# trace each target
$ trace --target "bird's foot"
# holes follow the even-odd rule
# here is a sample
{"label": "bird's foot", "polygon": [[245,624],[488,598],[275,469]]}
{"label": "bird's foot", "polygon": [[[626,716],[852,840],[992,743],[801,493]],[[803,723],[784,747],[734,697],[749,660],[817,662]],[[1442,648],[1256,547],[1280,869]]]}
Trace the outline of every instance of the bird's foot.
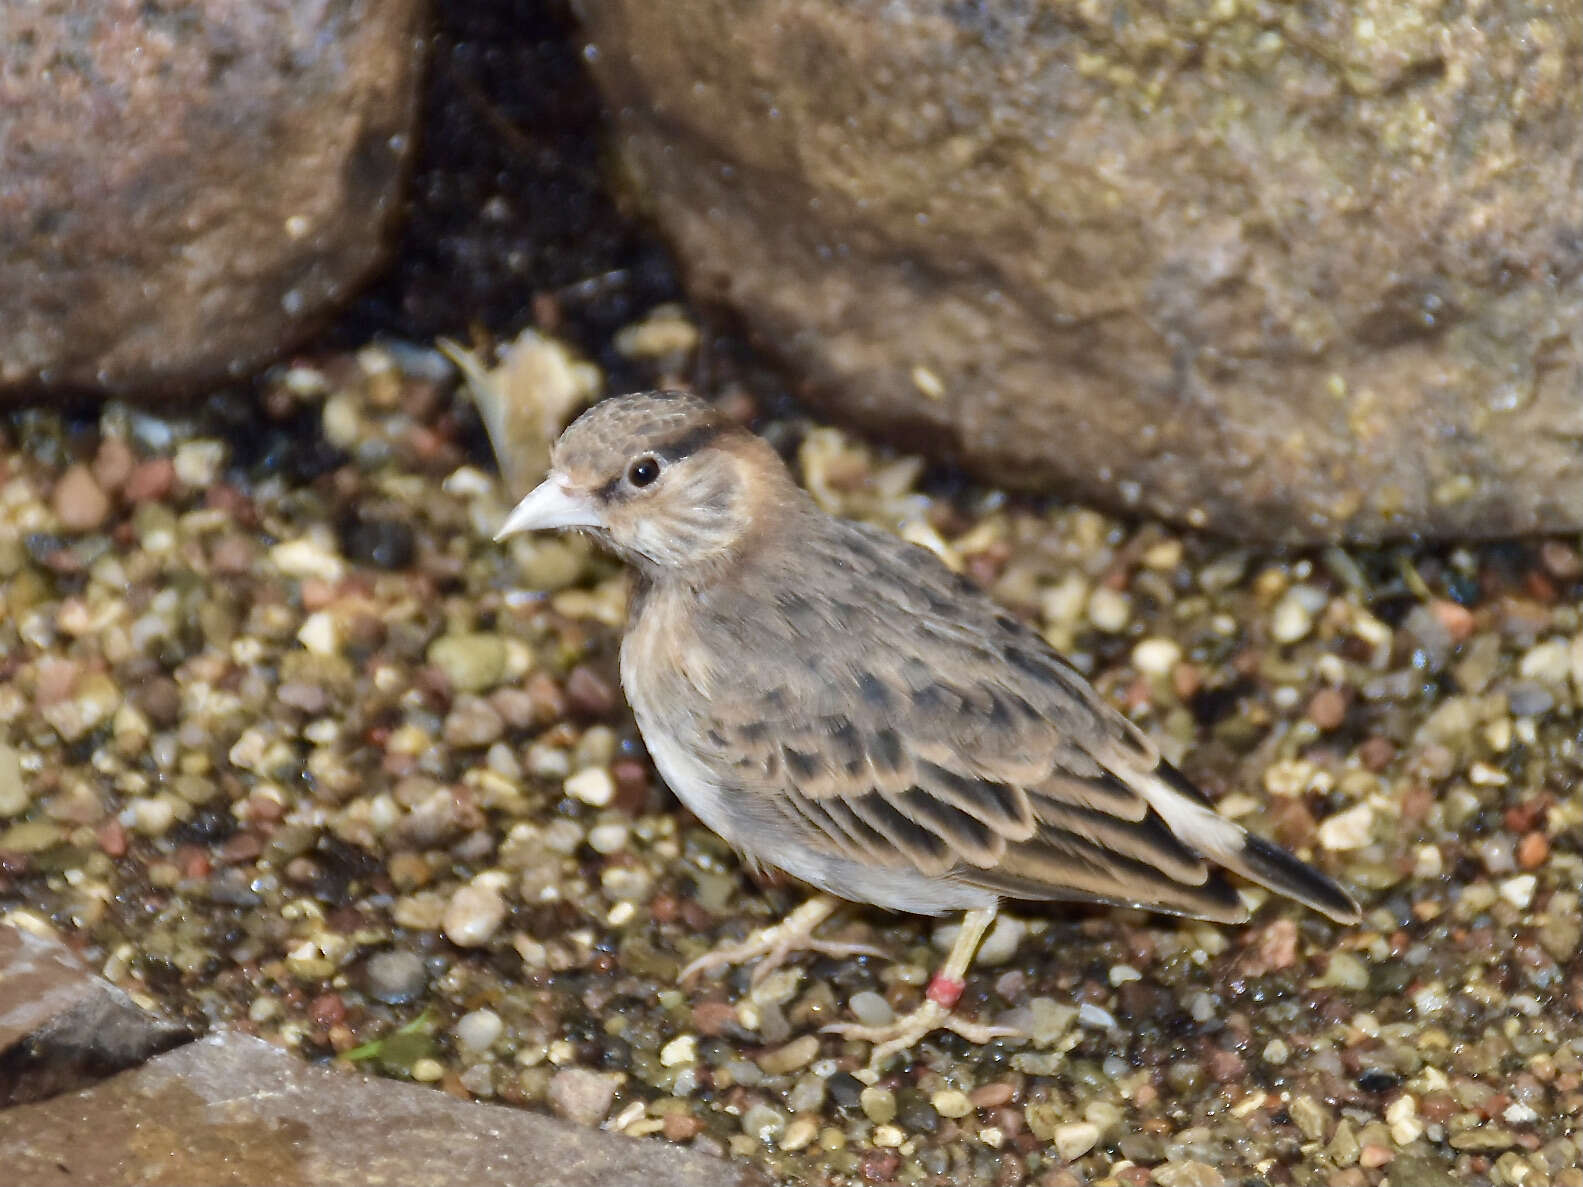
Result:
{"label": "bird's foot", "polygon": [[822,1028],[825,1032],[874,1044],[867,1069],[858,1077],[874,1083],[890,1056],[912,1049],[925,1035],[939,1029],[950,1030],[974,1043],[982,1044],[1001,1037],[1021,1037],[1023,1033],[1015,1028],[973,1022],[956,1015],[952,1009],[953,1001],[944,1000],[949,994],[936,994],[936,983],[931,983],[931,995],[919,1007],[887,1024],[870,1026],[854,1023],[835,1023]]}
{"label": "bird's foot", "polygon": [[751,983],[756,985],[797,951],[811,951],[830,956],[887,955],[881,950],[865,944],[818,939],[813,933],[838,907],[838,901],[826,895],[817,895],[777,924],[757,930],[740,943],[722,945],[690,962],[680,973],[682,984],[702,973],[759,960],[751,976]]}

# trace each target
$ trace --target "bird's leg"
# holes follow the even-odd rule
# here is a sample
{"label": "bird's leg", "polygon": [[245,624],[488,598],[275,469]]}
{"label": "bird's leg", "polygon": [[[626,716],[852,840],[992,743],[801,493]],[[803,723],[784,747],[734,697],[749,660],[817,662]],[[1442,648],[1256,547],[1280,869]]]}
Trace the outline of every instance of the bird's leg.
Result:
{"label": "bird's leg", "polygon": [[929,981],[924,1003],[910,1013],[883,1025],[869,1026],[853,1023],[840,1023],[824,1026],[825,1031],[874,1044],[866,1076],[872,1081],[891,1055],[911,1048],[925,1035],[936,1029],[948,1029],[976,1043],[983,1043],[995,1038],[1015,1036],[1022,1033],[1014,1029],[969,1022],[954,1015],[952,1011],[964,991],[966,973],[984,936],[996,917],[996,909],[992,907],[966,911],[961,929],[945,962]]}
{"label": "bird's leg", "polygon": [[795,952],[806,950],[834,956],[868,955],[883,956],[884,952],[869,945],[822,940],[815,937],[814,932],[841,904],[829,895],[817,894],[777,924],[757,930],[741,943],[722,945],[690,962],[681,972],[680,981],[684,983],[703,971],[743,964],[761,957],[752,975],[752,983],[757,984]]}

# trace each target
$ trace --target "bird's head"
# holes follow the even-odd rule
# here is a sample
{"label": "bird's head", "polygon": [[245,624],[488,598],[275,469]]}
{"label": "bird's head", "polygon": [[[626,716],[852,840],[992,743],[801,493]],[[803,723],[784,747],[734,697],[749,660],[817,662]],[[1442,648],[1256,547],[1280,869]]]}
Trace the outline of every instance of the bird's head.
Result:
{"label": "bird's head", "polygon": [[549,475],[511,511],[495,538],[536,530],[573,529],[587,531],[652,578],[706,576],[737,553],[769,510],[794,500],[798,491],[778,456],[763,442],[696,397],[679,392],[649,392],[610,398],[590,408],[565,430],[553,448]]}

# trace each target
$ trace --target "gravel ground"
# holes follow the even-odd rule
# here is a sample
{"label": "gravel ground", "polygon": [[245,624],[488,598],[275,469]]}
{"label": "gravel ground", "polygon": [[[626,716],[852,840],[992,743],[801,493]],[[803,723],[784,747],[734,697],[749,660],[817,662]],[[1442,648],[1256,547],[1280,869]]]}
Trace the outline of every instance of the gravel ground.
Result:
{"label": "gravel ground", "polygon": [[[937,1034],[872,1087],[857,1080],[867,1048],[818,1033],[834,1018],[880,1019],[915,1004],[949,937],[938,922],[854,909],[836,927],[893,959],[805,960],[750,990],[745,972],[681,992],[681,963],[796,906],[797,886],[756,882],[657,782],[614,676],[625,578],[576,539],[488,540],[509,502],[451,366],[426,342],[309,357],[172,420],[110,405],[94,420],[30,410],[4,421],[0,499],[0,913],[62,932],[118,985],[199,1022],[240,1026],[318,1061],[363,1068],[748,1159],[787,1183],[1474,1184],[1583,1185],[1583,1010],[1580,708],[1583,704],[1583,556],[1578,539],[1272,555],[1053,503],[1005,497],[771,409],[726,379],[708,392],[783,448],[822,503],[931,546],[1039,628],[1236,816],[1309,857],[1360,893],[1366,922],[1347,930],[1272,900],[1238,929],[1112,911],[1032,907],[1000,923],[973,972],[961,1009],[1022,1025],[1033,1037],[977,1047]],[[687,372],[697,336],[677,312],[662,309],[614,340],[630,371],[654,381]],[[572,368],[576,381],[601,391],[598,371]]]}

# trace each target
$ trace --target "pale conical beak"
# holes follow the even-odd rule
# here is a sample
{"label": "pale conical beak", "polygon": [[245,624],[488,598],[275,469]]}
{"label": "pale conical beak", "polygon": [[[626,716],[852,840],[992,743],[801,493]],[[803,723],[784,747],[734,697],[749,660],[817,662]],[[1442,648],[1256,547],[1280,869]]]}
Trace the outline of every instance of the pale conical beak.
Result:
{"label": "pale conical beak", "polygon": [[497,541],[526,531],[573,528],[593,528],[603,526],[592,499],[586,494],[569,492],[562,477],[552,472],[548,478],[520,501],[507,517],[493,538]]}

